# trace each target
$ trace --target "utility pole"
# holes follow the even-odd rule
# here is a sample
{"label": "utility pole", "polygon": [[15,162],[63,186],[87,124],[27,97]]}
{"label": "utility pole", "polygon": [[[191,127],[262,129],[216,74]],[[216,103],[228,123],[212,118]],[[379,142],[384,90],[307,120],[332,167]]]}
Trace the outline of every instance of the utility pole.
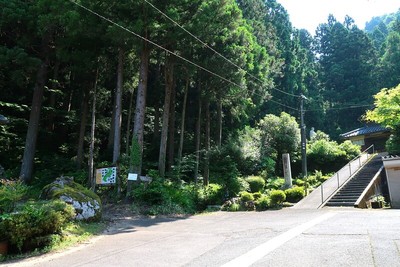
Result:
{"label": "utility pole", "polygon": [[304,107],[303,109],[304,100],[308,100],[305,96],[301,94],[300,97],[300,115],[301,123],[300,128],[301,126],[301,143],[302,163],[302,175],[304,180],[305,178],[305,186],[306,196],[308,188],[307,184],[307,164],[306,145],[307,141],[306,136],[306,127],[304,123]]}

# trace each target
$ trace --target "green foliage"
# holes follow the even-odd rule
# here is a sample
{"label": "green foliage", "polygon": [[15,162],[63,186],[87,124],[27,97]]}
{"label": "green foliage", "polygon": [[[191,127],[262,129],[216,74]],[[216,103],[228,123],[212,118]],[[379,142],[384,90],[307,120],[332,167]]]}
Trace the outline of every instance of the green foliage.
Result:
{"label": "green foliage", "polygon": [[228,211],[234,212],[242,210],[241,209],[240,204],[236,203],[233,203],[233,204],[229,206]]}
{"label": "green foliage", "polygon": [[285,183],[285,179],[283,178],[271,178],[267,180],[266,188],[269,189],[277,190],[283,188]]}
{"label": "green foliage", "polygon": [[132,169],[136,170],[141,163],[142,155],[140,147],[137,136],[133,136],[132,139],[132,141],[130,149],[130,165]]}
{"label": "green foliage", "polygon": [[209,205],[217,205],[222,204],[222,203],[224,196],[224,189],[221,185],[217,184],[210,184],[207,186],[202,186],[197,188],[197,200],[196,198],[197,206],[198,210],[203,210]]}
{"label": "green foliage", "polygon": [[338,171],[342,167],[349,161],[354,158],[360,154],[360,146],[353,144],[348,140],[339,145],[337,142],[324,139],[316,140],[307,144],[307,155],[309,166],[309,170],[320,170],[325,173]]}
{"label": "green foliage", "polygon": [[[201,211],[206,209],[208,205],[221,205],[224,197],[224,190],[222,186],[217,184],[210,184],[207,186],[198,186],[184,183],[177,181],[171,181],[155,176],[151,182],[138,184],[132,191],[130,195],[136,204],[135,209],[137,212],[154,215],[159,214],[166,214],[168,210],[172,213],[193,213],[197,211]],[[147,209],[143,209],[138,206],[143,206]]]}
{"label": "green foliage", "polygon": [[257,192],[253,193],[254,200],[255,200],[259,199],[262,195],[262,193],[260,192]]}
{"label": "green foliage", "polygon": [[282,112],[279,117],[271,114],[266,115],[259,123],[258,126],[261,130],[262,134],[261,149],[262,149],[261,153],[262,157],[270,157],[276,161],[275,172],[281,172],[281,168],[282,162],[281,155],[284,153],[293,153],[297,151],[299,147],[300,139],[300,131],[299,126],[295,119],[295,118],[284,112]]}
{"label": "green foliage", "polygon": [[166,187],[169,185],[164,184],[164,180],[162,178],[154,177],[153,176],[153,180],[149,184],[141,183],[135,187],[132,191],[130,195],[134,201],[145,203],[149,205],[158,205],[162,204],[165,200],[169,198],[168,191]]}
{"label": "green foliage", "polygon": [[[390,89],[384,88],[374,96],[375,100],[375,109],[367,111],[366,115],[366,119],[380,124],[393,130],[393,134],[387,142],[386,147],[388,151],[393,154],[396,154],[400,152],[400,121],[399,117],[400,113],[400,108],[398,102],[399,97],[400,99],[400,85]],[[398,60],[395,61],[398,62]]]}
{"label": "green foliage", "polygon": [[8,239],[11,245],[16,247],[20,251],[29,250],[47,245],[50,240],[48,237],[53,234],[60,234],[62,229],[75,215],[74,207],[62,201],[44,201],[42,202],[28,202],[22,206],[18,212],[10,214],[4,221],[5,226],[8,230]]}
{"label": "green foliage", "polygon": [[4,213],[8,213],[12,212],[15,208],[18,202],[22,200],[26,195],[28,191],[29,187],[25,185],[18,181],[2,180],[0,180],[0,215]]}
{"label": "green foliage", "polygon": [[256,192],[260,192],[264,189],[265,185],[265,181],[262,177],[258,176],[249,176],[251,177],[247,177],[246,180],[249,184],[250,188],[250,192],[254,193]]}
{"label": "green foliage", "polygon": [[243,202],[252,201],[254,200],[254,196],[250,193],[245,191],[241,192],[240,193],[240,200]]}
{"label": "green foliage", "polygon": [[270,208],[271,206],[271,200],[269,196],[265,195],[264,195],[258,199],[257,200],[255,203],[256,209],[258,211],[264,211]]}
{"label": "green foliage", "polygon": [[272,190],[269,194],[269,195],[271,206],[279,206],[286,200],[286,196],[284,191],[280,190]]}
{"label": "green foliage", "polygon": [[231,147],[226,146],[219,150],[218,149],[210,151],[210,182],[222,185],[224,189],[228,196],[235,196],[241,189],[241,185],[238,177],[239,173],[235,160],[231,156]]}
{"label": "green foliage", "polygon": [[305,192],[304,187],[291,187],[293,188],[286,189],[284,192],[286,196],[286,201],[293,203],[297,203],[298,202],[305,196]]}

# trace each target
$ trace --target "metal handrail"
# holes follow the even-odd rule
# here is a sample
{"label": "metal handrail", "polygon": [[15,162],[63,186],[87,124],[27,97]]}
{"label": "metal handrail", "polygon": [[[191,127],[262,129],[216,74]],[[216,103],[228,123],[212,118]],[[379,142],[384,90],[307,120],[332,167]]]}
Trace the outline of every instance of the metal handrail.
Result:
{"label": "metal handrail", "polygon": [[[321,185],[321,205],[326,201],[334,194],[336,193],[338,189],[350,179],[360,168],[362,166],[369,160],[369,155],[368,151],[372,149],[372,153],[370,154],[374,154],[374,145],[373,144],[359,154],[361,155],[359,155],[353,159],[347,164],[344,166],[330,178],[323,183]],[[330,193],[328,197],[324,198],[324,187],[327,183],[332,182],[332,177],[333,179],[336,175],[337,179],[337,186],[334,191]],[[340,180],[340,174],[341,170],[343,172],[348,169],[349,171],[349,176],[345,179],[341,181]],[[351,164],[357,160],[358,158],[359,164],[359,165],[357,169],[352,173]],[[367,156],[366,160],[362,164],[361,159],[363,155]]]}

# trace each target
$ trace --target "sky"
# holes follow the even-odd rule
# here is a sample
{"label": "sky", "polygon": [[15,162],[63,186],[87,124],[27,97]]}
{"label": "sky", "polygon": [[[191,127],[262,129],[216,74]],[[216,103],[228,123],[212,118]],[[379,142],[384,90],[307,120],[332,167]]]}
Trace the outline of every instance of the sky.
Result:
{"label": "sky", "polygon": [[364,29],[366,22],[370,21],[372,17],[396,12],[400,7],[400,0],[277,0],[288,12],[293,26],[298,29],[307,29],[313,36],[317,27],[320,23],[326,23],[329,14],[333,14],[336,19],[340,22],[343,22],[346,15],[348,15],[355,20],[355,22],[360,29]]}

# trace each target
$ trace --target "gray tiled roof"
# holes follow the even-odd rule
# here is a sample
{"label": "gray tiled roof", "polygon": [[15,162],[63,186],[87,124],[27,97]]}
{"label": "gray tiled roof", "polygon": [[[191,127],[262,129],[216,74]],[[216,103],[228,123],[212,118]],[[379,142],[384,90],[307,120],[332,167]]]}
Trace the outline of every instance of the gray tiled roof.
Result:
{"label": "gray tiled roof", "polygon": [[348,132],[340,135],[342,138],[346,138],[363,135],[381,132],[389,132],[390,130],[390,129],[383,127],[379,125],[370,125],[368,126],[362,127]]}

